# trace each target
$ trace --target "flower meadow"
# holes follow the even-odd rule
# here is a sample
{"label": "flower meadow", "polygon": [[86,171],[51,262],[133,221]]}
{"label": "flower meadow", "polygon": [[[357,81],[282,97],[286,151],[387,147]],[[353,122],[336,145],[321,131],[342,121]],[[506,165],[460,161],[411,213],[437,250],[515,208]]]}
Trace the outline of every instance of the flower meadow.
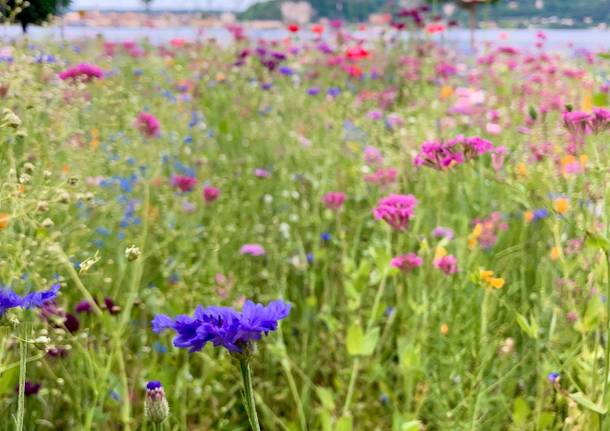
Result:
{"label": "flower meadow", "polygon": [[547,51],[545,33],[533,34],[531,48],[514,48],[508,40],[479,46],[475,54],[464,54],[427,34],[425,10],[402,15],[419,21],[397,22],[377,36],[366,38],[339,22],[317,27],[310,38],[296,25],[285,40],[252,40],[236,25],[232,44],[177,39],[161,46],[142,41],[7,42],[0,59],[0,429],[35,430],[498,430],[610,430],[610,239],[609,222],[610,66],[608,53],[581,50]]}

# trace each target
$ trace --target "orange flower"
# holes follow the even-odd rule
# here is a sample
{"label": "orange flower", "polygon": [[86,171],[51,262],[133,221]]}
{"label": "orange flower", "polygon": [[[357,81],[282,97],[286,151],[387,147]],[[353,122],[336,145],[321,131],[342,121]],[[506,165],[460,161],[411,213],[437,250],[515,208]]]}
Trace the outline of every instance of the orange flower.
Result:
{"label": "orange flower", "polygon": [[4,229],[8,226],[10,218],[8,214],[4,213],[0,213],[0,230],[3,229]]}
{"label": "orange flower", "polygon": [[441,335],[447,335],[449,331],[449,328],[447,324],[443,323],[440,326],[440,331]]}
{"label": "orange flower", "polygon": [[524,214],[524,221],[527,223],[531,222],[533,220],[534,216],[533,212],[528,210]]}
{"label": "orange flower", "polygon": [[519,163],[518,163],[515,169],[516,172],[519,177],[523,178],[527,177],[528,173],[527,167],[526,167],[525,163],[521,162]]}
{"label": "orange flower", "polygon": [[559,259],[560,258],[562,253],[561,249],[562,248],[558,246],[554,246],[551,250],[550,256],[551,260],[555,261]]}
{"label": "orange flower", "polygon": [[557,212],[561,214],[565,214],[569,209],[570,203],[569,205],[569,200],[566,198],[559,198],[554,201],[554,208]]}
{"label": "orange flower", "polygon": [[441,100],[445,100],[452,96],[454,92],[454,91],[452,87],[447,85],[443,85],[440,90],[440,94],[439,96]]}

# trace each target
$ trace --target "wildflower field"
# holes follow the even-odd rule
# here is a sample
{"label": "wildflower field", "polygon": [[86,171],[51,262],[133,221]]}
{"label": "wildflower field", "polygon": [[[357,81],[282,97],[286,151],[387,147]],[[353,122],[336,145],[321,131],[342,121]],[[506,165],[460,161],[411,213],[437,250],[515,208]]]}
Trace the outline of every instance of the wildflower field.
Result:
{"label": "wildflower field", "polygon": [[396,430],[610,430],[610,330],[609,133],[610,54],[583,50],[547,51],[545,33],[532,34],[532,47],[516,49],[502,39],[466,55],[420,31],[401,39],[399,26],[369,39],[337,23],[312,27],[308,38],[294,25],[288,38],[274,42],[251,40],[236,26],[230,45],[176,39],[162,46],[140,41],[114,44],[100,39],[76,42],[16,41],[0,50],[0,430]]}

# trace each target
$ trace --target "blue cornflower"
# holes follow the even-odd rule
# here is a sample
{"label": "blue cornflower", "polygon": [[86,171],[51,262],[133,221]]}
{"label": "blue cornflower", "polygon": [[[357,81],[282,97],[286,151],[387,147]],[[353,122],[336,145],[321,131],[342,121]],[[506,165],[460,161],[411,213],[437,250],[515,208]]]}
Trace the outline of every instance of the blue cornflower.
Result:
{"label": "blue cornflower", "polygon": [[279,68],[280,73],[284,75],[289,76],[293,75],[294,72],[293,71],[290,67],[286,66],[283,66]]}
{"label": "blue cornflower", "polygon": [[306,258],[308,263],[311,264],[314,262],[314,254],[310,252],[306,254]]}
{"label": "blue cornflower", "polygon": [[312,87],[307,90],[307,94],[311,96],[314,96],[319,94],[320,93],[320,89],[316,87]]}
{"label": "blue cornflower", "polygon": [[341,92],[340,88],[336,87],[332,87],[328,89],[327,94],[329,96],[333,97],[337,97]]}
{"label": "blue cornflower", "polygon": [[216,347],[223,347],[233,353],[243,353],[255,341],[260,339],[269,332],[277,329],[278,322],[288,316],[291,306],[281,300],[271,301],[267,306],[249,301],[245,302],[241,313],[229,307],[212,306],[204,308],[200,305],[196,308],[193,317],[186,315],[179,315],[174,318],[161,314],[156,316],[152,321],[153,332],[158,333],[171,328],[177,333],[173,341],[174,346],[181,348],[188,348],[191,353],[201,350],[209,341]]}
{"label": "blue cornflower", "polygon": [[331,237],[330,233],[326,232],[323,232],[321,235],[321,239],[324,241],[328,241],[332,238]]}
{"label": "blue cornflower", "polygon": [[541,208],[533,211],[533,220],[540,220],[547,217],[549,214],[548,210],[545,208]]}
{"label": "blue cornflower", "polygon": [[558,382],[560,378],[560,374],[556,372],[552,372],[548,374],[548,378],[549,382],[554,384]]}
{"label": "blue cornflower", "polygon": [[0,317],[9,309],[19,307],[28,309],[41,307],[45,303],[55,298],[60,288],[60,284],[53,284],[50,290],[38,292],[33,292],[22,297],[9,288],[7,287],[0,289]]}

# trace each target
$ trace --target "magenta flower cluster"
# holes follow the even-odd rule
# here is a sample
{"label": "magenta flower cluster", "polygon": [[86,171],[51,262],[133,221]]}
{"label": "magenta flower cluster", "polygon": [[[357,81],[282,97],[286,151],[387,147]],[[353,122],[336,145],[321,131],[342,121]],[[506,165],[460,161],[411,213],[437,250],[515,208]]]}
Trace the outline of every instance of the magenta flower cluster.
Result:
{"label": "magenta flower cluster", "polygon": [[379,200],[377,207],[373,209],[373,214],[376,220],[383,220],[395,229],[401,231],[407,228],[411,219],[414,217],[414,211],[418,203],[417,199],[412,195],[405,195],[393,194]]}
{"label": "magenta flower cluster", "polygon": [[61,80],[75,79],[78,78],[88,81],[95,79],[100,79],[104,77],[104,70],[97,66],[85,63],[82,63],[77,65],[61,71],[58,75]]}
{"label": "magenta flower cluster", "polygon": [[414,165],[418,167],[422,166],[426,166],[441,170],[445,170],[464,163],[470,160],[475,159],[486,153],[493,153],[495,149],[494,145],[489,141],[477,136],[471,137],[467,137],[460,135],[447,141],[428,141],[423,144],[419,152],[413,161]]}

